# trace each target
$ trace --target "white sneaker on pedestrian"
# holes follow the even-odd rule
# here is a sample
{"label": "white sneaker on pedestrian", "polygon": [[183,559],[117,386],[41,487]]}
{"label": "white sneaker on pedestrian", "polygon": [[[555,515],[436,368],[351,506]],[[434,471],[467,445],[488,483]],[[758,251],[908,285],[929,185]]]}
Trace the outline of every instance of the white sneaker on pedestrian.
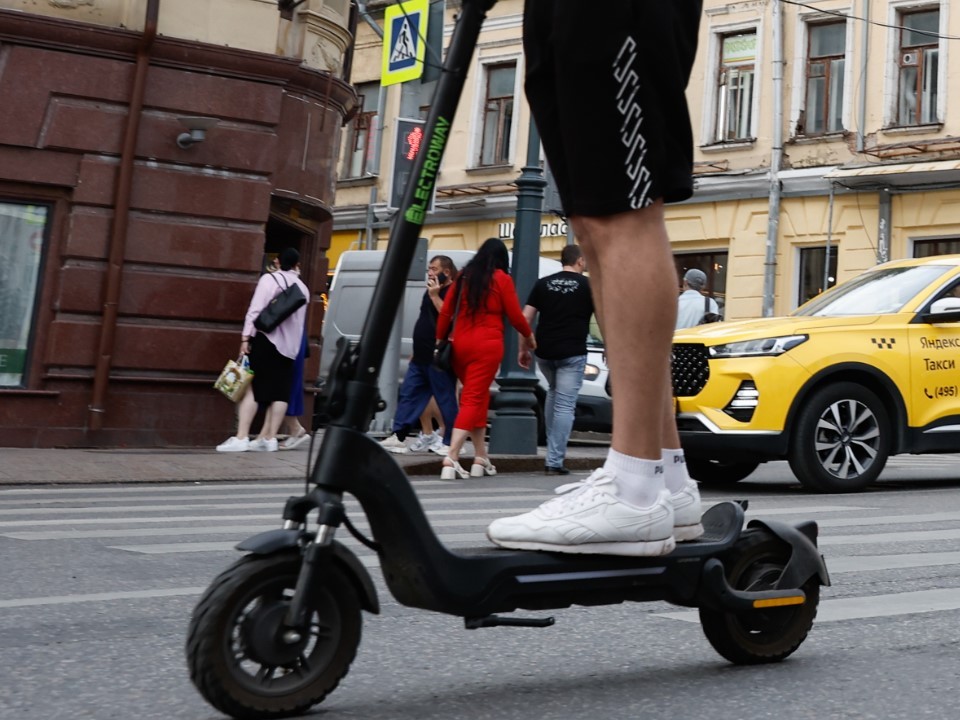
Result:
{"label": "white sneaker on pedestrian", "polygon": [[265,439],[261,438],[258,438],[250,442],[249,446],[249,450],[255,452],[276,452],[279,448],[279,444],[276,438]]}
{"label": "white sneaker on pedestrian", "polygon": [[404,441],[399,439],[396,433],[391,434],[393,435],[380,442],[381,447],[394,454],[405,454],[409,452],[409,450]]}
{"label": "white sneaker on pedestrian", "polygon": [[705,532],[701,522],[701,516],[702,512],[700,495],[697,483],[693,479],[688,479],[683,489],[671,495],[671,501],[674,512],[674,537],[677,542],[691,541],[697,539]]}
{"label": "white sneaker on pedestrian", "polygon": [[556,489],[559,496],[548,501],[535,510],[522,515],[494,520],[487,530],[488,538],[497,545],[508,548],[584,554],[607,554],[627,556],[658,556],[670,553],[676,547],[673,532],[674,517],[669,490],[662,490],[655,503],[648,507],[635,507],[618,498],[615,477],[604,467],[590,475],[586,480],[561,486]]}
{"label": "white sneaker on pedestrian", "polygon": [[286,450],[290,449],[294,449],[307,442],[310,440],[310,433],[304,430],[303,434],[296,436],[291,435],[282,441],[281,448]]}
{"label": "white sneaker on pedestrian", "polygon": [[443,436],[436,432],[433,435],[434,439],[428,450],[437,454],[445,456],[449,450],[449,446],[445,445],[443,441]]}
{"label": "white sneaker on pedestrian", "polygon": [[232,436],[216,447],[216,452],[245,452],[249,450],[250,442],[248,438],[240,438]]}
{"label": "white sneaker on pedestrian", "polygon": [[438,439],[437,433],[433,432],[426,435],[421,432],[413,441],[408,448],[410,452],[428,452]]}

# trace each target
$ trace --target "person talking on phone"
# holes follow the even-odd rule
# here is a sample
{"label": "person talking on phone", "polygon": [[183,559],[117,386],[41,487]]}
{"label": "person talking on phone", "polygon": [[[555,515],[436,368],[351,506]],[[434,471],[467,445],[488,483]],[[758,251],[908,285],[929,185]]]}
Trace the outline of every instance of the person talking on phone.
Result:
{"label": "person talking on phone", "polygon": [[[395,453],[432,451],[445,455],[450,442],[453,426],[458,411],[455,376],[434,366],[433,359],[437,320],[447,293],[458,270],[449,256],[438,255],[429,260],[426,282],[426,288],[412,336],[413,352],[399,393],[398,404],[393,423],[393,434],[381,443],[384,448]],[[421,419],[432,398],[435,400],[443,420],[442,434],[434,431],[428,415],[425,427]],[[419,424],[422,430],[408,447],[405,436]]]}

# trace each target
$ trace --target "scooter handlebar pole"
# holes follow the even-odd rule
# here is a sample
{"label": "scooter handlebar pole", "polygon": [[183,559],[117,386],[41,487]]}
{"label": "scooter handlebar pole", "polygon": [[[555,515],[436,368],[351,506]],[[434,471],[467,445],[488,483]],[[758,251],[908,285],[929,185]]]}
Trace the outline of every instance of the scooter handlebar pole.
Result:
{"label": "scooter handlebar pole", "polygon": [[[441,162],[480,31],[487,12],[497,0],[464,0],[426,123],[425,143],[416,160],[392,227],[380,279],[374,291],[368,316],[363,327],[353,382],[376,386],[390,331],[402,301],[406,276],[436,183]],[[374,392],[361,409],[348,406],[343,424],[365,431],[373,414],[376,396]],[[366,393],[356,392],[357,397],[365,397]]]}

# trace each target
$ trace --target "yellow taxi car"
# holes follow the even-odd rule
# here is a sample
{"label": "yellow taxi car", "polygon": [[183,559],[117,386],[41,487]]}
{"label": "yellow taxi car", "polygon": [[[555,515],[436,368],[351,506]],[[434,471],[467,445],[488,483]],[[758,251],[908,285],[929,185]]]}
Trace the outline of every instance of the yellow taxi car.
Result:
{"label": "yellow taxi car", "polygon": [[801,484],[819,493],[860,491],[877,478],[891,454],[960,452],[960,296],[960,255],[894,261],[879,265],[807,302],[789,316],[717,323],[678,331],[674,338],[672,368],[678,427],[692,477],[704,483],[732,483],[747,477],[761,462],[785,458]]}

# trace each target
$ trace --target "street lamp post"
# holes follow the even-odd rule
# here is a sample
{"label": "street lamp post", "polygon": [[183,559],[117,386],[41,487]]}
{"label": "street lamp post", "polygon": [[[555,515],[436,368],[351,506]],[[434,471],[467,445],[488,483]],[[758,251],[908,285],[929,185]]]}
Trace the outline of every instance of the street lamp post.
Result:
{"label": "street lamp post", "polygon": [[[505,351],[498,380],[499,391],[494,401],[495,415],[491,428],[489,450],[493,454],[537,455],[537,417],[533,409],[537,401],[534,390],[538,381],[533,369],[525,370],[516,362],[519,348],[517,333],[508,326],[505,335]],[[511,271],[522,306],[538,277],[541,214],[546,183],[539,161],[540,149],[540,137],[532,116],[530,122],[526,163],[517,182],[517,206]]]}

